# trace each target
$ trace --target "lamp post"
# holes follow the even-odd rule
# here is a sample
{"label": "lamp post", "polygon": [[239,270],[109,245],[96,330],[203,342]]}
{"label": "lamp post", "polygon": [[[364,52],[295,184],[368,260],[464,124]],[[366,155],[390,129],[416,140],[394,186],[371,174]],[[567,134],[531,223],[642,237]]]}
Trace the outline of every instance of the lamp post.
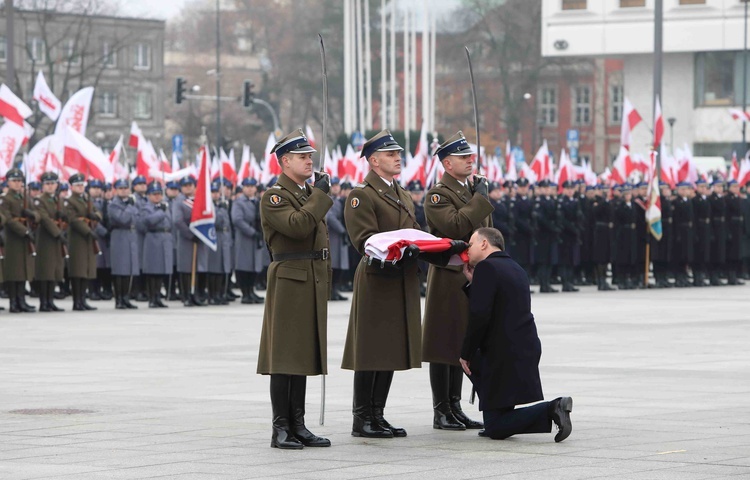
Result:
{"label": "lamp post", "polygon": [[[744,35],[743,48],[743,112],[745,112],[747,107],[747,61],[748,63],[747,54],[748,32],[748,0],[744,0],[744,27],[743,31]],[[742,139],[743,157],[747,151],[746,145],[746,122],[742,122]]]}
{"label": "lamp post", "polygon": [[673,156],[674,152],[674,145],[673,140],[674,142],[673,131],[673,127],[676,121],[676,118],[672,117],[671,117],[667,119],[670,129],[670,152]]}

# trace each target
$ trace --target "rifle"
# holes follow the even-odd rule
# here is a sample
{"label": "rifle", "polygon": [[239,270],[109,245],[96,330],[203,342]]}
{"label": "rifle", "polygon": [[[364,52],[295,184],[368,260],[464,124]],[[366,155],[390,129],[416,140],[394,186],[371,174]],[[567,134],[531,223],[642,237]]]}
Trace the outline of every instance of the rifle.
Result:
{"label": "rifle", "polygon": [[[91,230],[95,229],[99,222],[92,219],[93,207],[93,200],[90,194],[87,194],[87,209],[88,217],[86,220]],[[93,238],[92,248],[94,255],[101,255],[101,250],[97,239]]]}
{"label": "rifle", "polygon": [[[67,231],[67,223],[62,217],[63,214],[61,206],[62,196],[58,194],[57,199],[57,219],[55,220],[58,227],[61,231]],[[68,248],[65,242],[61,240],[61,254],[64,259],[69,259],[69,253]]]}
{"label": "rifle", "polygon": [[[20,220],[27,228],[30,233],[33,229],[33,225],[31,220],[25,216],[25,213],[28,209],[27,179],[24,174],[23,205],[24,216],[22,216]],[[28,251],[30,255],[35,257],[37,255],[36,248],[34,242],[32,238],[27,238],[27,245]]]}

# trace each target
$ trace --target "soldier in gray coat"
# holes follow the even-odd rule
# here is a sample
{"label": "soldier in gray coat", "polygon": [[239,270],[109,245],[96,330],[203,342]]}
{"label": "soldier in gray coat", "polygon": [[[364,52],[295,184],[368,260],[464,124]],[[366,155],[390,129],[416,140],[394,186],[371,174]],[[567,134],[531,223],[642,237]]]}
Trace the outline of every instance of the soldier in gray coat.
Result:
{"label": "soldier in gray coat", "polygon": [[[173,204],[172,216],[174,229],[177,229],[177,271],[180,276],[180,290],[182,294],[182,298],[184,306],[205,306],[206,302],[201,297],[201,287],[206,281],[201,282],[207,272],[208,260],[208,247],[193,234],[189,228],[196,185],[195,177],[190,176],[182,179],[180,183],[181,187],[181,195],[176,198]],[[196,250],[196,286],[195,295],[191,295],[191,277],[194,246]]]}
{"label": "soldier in gray coat", "polygon": [[247,178],[242,181],[242,193],[237,196],[232,206],[231,217],[235,233],[235,254],[234,259],[235,274],[242,293],[241,303],[246,304],[264,303],[264,299],[253,292],[257,273],[262,267],[261,248],[265,248],[258,212],[257,197],[257,179]]}
{"label": "soldier in gray coat", "polygon": [[165,277],[171,274],[173,263],[173,249],[172,222],[167,203],[163,202],[163,192],[161,184],[153,180],[148,186],[147,191],[148,202],[141,212],[141,220],[145,229],[142,263],[142,271],[149,301],[149,308],[164,308],[168,307],[161,300],[160,293],[161,285]]}
{"label": "soldier in gray coat", "polygon": [[329,233],[330,253],[332,268],[332,289],[330,300],[335,301],[339,301],[348,300],[340,292],[341,285],[343,281],[343,275],[349,268],[349,260],[348,255],[349,243],[349,239],[344,222],[344,203],[345,199],[340,197],[341,188],[339,179],[335,176],[331,181],[331,186],[330,195],[333,200],[333,204],[326,215],[326,221]]}
{"label": "soldier in gray coat", "polygon": [[111,230],[110,239],[110,250],[117,253],[111,258],[111,264],[117,309],[133,309],[138,308],[130,300],[130,287],[132,279],[140,274],[140,259],[138,253],[138,238],[136,227],[139,211],[135,204],[135,200],[130,194],[130,188],[127,179],[116,180],[114,186],[117,193],[108,207],[108,216]]}
{"label": "soldier in gray coat", "polygon": [[[141,211],[148,202],[146,195],[147,181],[144,176],[138,175],[133,180],[131,184],[135,201],[135,205],[138,209],[139,215],[136,225],[138,237],[138,255],[142,260],[143,250],[143,246],[145,235],[145,230],[140,219]],[[133,278],[131,290],[133,297],[138,301],[146,301],[147,299],[144,288],[144,284],[140,274]]]}
{"label": "soldier in gray coat", "polygon": [[[167,285],[168,296],[168,300],[172,301],[181,299],[177,292],[177,289],[179,276],[176,269],[177,255],[176,251],[177,245],[177,230],[173,228],[172,232],[174,249],[173,250],[173,272],[169,279],[169,285]],[[178,181],[168,181],[166,184],[166,201],[169,207],[170,217],[172,213],[175,201],[180,194],[180,187]]]}
{"label": "soldier in gray coat", "polygon": [[228,202],[221,198],[220,187],[220,181],[216,181],[211,184],[211,193],[215,211],[215,227],[217,238],[216,251],[208,250],[208,279],[209,305],[225,305],[229,303],[225,295],[225,282],[232,269],[232,234],[228,207]]}
{"label": "soldier in gray coat", "polygon": [[108,300],[107,295],[103,293],[110,266],[110,248],[108,235],[109,231],[107,224],[107,203],[104,198],[103,193],[103,182],[97,179],[89,180],[87,188],[92,200],[93,205],[98,211],[102,213],[103,220],[96,225],[95,232],[99,239],[100,254],[96,258],[96,278],[90,282],[88,294],[90,300]]}

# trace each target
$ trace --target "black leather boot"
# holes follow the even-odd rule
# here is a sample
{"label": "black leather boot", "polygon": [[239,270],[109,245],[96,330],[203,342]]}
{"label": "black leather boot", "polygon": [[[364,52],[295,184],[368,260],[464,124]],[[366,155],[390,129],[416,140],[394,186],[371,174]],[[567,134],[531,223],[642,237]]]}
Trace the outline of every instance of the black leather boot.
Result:
{"label": "black leather boot", "polygon": [[122,276],[113,276],[113,284],[115,304],[115,309],[127,309],[127,307],[124,303],[123,299]]}
{"label": "black leather boot", "polygon": [[90,281],[84,278],[79,278],[81,293],[81,304],[84,310],[96,310],[96,307],[91,307],[86,300],[86,286],[87,288]]}
{"label": "black leather boot", "polygon": [[25,282],[16,282],[16,292],[17,302],[21,311],[27,313],[31,313],[36,312],[36,308],[28,304],[25,299],[26,292],[25,289]]}
{"label": "black leather boot", "polygon": [[5,284],[9,300],[9,313],[22,313],[23,311],[20,306],[18,302],[17,289],[17,282],[7,281]]}
{"label": "black leather boot", "polygon": [[209,273],[207,279],[208,297],[208,301],[209,305],[220,305],[221,303],[219,297],[218,289],[217,284],[217,275]]}
{"label": "black leather boot", "polygon": [[70,278],[73,302],[73,311],[86,311],[81,302],[81,278]]}
{"label": "black leather boot", "polygon": [[294,435],[291,431],[289,415],[290,409],[290,376],[286,375],[272,374],[270,381],[270,392],[273,416],[272,425],[273,433],[272,431],[271,447],[283,449],[302,449],[303,445]]}
{"label": "black leather boot", "polygon": [[374,380],[376,372],[370,371],[354,371],[354,378],[353,403],[353,419],[352,436],[358,437],[375,438],[393,438],[393,433],[374,420],[372,408],[372,400]]}
{"label": "black leather boot", "polygon": [[98,301],[102,299],[100,293],[100,283],[99,278],[101,269],[97,269],[97,278],[88,281],[88,298],[94,301]]}
{"label": "black leather boot", "polygon": [[39,312],[49,312],[53,311],[49,308],[48,299],[48,295],[46,285],[47,287],[47,282],[38,281],[37,284],[37,289],[39,296],[40,301]]}
{"label": "black leather boot", "polygon": [[430,363],[429,370],[431,388],[432,392],[434,416],[433,419],[433,428],[445,430],[465,430],[466,428],[454,415],[451,410],[449,394],[450,376],[451,378],[450,366],[446,364],[434,363]]}
{"label": "black leather boot", "polygon": [[294,436],[306,447],[327,447],[331,446],[330,440],[315,435],[307,429],[304,422],[305,410],[306,382],[306,376],[295,375],[291,375],[290,384],[290,396],[291,430]]}
{"label": "black leather boot", "polygon": [[143,282],[145,285],[146,293],[149,302],[148,305],[149,308],[159,308],[157,301],[157,297],[158,293],[155,288],[155,281],[156,277],[151,275],[142,275]]}
{"label": "black leather boot", "polygon": [[484,423],[470,419],[462,410],[460,403],[461,399],[462,385],[464,372],[460,366],[450,366],[450,380],[449,389],[451,410],[456,419],[463,424],[464,424],[467,429],[480,429],[484,428]]}
{"label": "black leather boot", "polygon": [[390,430],[394,437],[403,437],[407,436],[406,430],[402,428],[392,426],[388,421],[384,419],[384,411],[394,372],[392,371],[379,371],[375,373],[375,379],[373,383],[372,404],[372,411],[374,420],[386,429]]}
{"label": "black leather boot", "polygon": [[154,302],[155,302],[158,308],[168,308],[168,305],[162,302],[161,288],[163,281],[162,276],[158,275],[154,275],[152,278],[152,285]]}
{"label": "black leather boot", "polygon": [[54,302],[54,297],[55,281],[47,281],[45,282],[41,282],[41,288],[45,291],[47,300],[47,306],[49,309],[49,311],[56,312],[60,312],[64,311],[64,309],[57,307]]}

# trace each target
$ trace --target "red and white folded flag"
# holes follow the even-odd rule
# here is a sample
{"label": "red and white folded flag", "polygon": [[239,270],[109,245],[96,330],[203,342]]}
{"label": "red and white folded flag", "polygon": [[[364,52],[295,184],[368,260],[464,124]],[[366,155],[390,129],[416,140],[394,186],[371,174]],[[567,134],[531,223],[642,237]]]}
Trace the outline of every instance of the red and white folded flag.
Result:
{"label": "red and white folded flag", "polygon": [[[442,252],[448,250],[451,246],[452,239],[437,237],[423,231],[415,229],[401,229],[372,235],[365,243],[365,254],[376,260],[395,262],[402,259],[404,250],[411,244],[417,245],[422,252]],[[468,256],[465,251],[459,254],[451,256],[448,265],[462,265],[468,261]]]}

